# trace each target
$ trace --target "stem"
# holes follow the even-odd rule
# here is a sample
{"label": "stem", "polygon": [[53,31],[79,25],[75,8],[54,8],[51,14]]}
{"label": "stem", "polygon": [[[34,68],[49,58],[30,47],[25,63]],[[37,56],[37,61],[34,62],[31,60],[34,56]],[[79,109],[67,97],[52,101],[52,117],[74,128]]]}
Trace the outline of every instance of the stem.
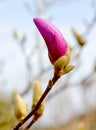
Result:
{"label": "stem", "polygon": [[34,117],[30,123],[28,124],[24,130],[29,130],[29,128],[38,120],[38,116],[37,119],[34,115]]}
{"label": "stem", "polygon": [[37,103],[35,107],[33,109],[23,120],[19,122],[15,128],[12,129],[15,130],[19,130],[20,127],[28,120],[30,120],[28,119],[32,117],[32,114],[33,116],[35,112],[36,112],[40,105],[47,95],[52,88],[53,86],[60,77],[55,76],[51,79],[53,80],[50,80],[47,87],[42,95],[40,99]]}

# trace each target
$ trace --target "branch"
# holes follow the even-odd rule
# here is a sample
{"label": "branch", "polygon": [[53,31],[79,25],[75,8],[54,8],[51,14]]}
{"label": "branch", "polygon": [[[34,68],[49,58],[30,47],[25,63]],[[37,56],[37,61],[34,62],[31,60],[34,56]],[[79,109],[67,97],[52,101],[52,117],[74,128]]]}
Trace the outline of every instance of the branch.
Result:
{"label": "branch", "polygon": [[60,77],[57,77],[55,76],[51,79],[53,80],[50,80],[46,89],[40,99],[37,104],[29,114],[20,122],[19,122],[15,128],[12,129],[15,130],[19,130],[20,127],[28,120],[30,120],[28,119],[32,117],[33,114],[34,116],[34,114],[38,109],[40,105],[47,95],[57,81]]}
{"label": "branch", "polygon": [[[82,85],[84,88],[91,83],[92,83],[93,79],[92,81],[93,76],[96,74],[96,72],[91,72],[90,74],[83,79],[82,79],[80,83],[77,82],[73,84],[68,84],[70,83],[66,82],[63,87],[62,85],[61,87],[59,86],[57,90],[52,94],[51,94],[48,96],[46,101],[50,101],[51,99],[52,98],[53,98],[59,94],[59,93],[63,91],[68,87],[72,86],[76,86],[76,87],[80,85]],[[71,76],[71,74],[69,75],[70,77],[68,77],[68,81],[69,81],[69,80]],[[67,81],[67,78],[66,80]]]}

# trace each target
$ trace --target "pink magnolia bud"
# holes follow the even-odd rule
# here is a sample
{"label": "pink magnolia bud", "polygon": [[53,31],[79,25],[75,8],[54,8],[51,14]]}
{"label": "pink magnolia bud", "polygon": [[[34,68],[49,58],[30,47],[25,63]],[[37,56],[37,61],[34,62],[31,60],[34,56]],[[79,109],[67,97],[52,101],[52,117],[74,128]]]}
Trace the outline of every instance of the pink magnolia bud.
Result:
{"label": "pink magnolia bud", "polygon": [[52,24],[46,20],[39,18],[34,18],[33,20],[35,24],[40,32],[46,43],[48,50],[48,52],[49,58],[52,63],[53,65],[55,61],[60,58],[60,57],[65,55],[67,50],[67,44],[61,32]]}

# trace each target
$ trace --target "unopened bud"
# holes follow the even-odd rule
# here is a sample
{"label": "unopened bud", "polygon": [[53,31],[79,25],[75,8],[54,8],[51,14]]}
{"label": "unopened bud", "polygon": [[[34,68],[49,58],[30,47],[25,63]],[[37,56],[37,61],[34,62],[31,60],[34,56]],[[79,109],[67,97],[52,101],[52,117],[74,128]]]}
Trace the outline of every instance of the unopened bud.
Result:
{"label": "unopened bud", "polygon": [[65,55],[67,47],[67,43],[61,32],[59,31],[57,27],[48,21],[44,19],[38,18],[34,18],[33,20],[36,26],[44,39],[48,49],[48,52],[49,58],[52,64],[54,64],[54,62],[60,58],[60,57]]}
{"label": "unopened bud", "polygon": [[72,27],[72,32],[77,41],[80,46],[83,46],[85,43],[85,41],[83,37],[73,28]]}
{"label": "unopened bud", "polygon": [[18,33],[17,30],[13,30],[13,37],[17,40],[19,36],[18,37]]}
{"label": "unopened bud", "polygon": [[[36,79],[33,83],[33,87],[32,85],[33,89],[33,106],[31,107],[35,107],[35,106],[39,100],[42,95],[43,92],[42,91],[41,83],[37,80]],[[37,116],[39,118],[41,116],[42,116],[45,106],[45,101],[43,101],[36,112],[35,112],[34,116]]]}
{"label": "unopened bud", "polygon": [[14,104],[14,113],[17,119],[20,120],[24,119],[25,115],[26,117],[27,112],[27,108],[25,103],[21,97],[19,96],[21,95],[15,95],[13,100]]}

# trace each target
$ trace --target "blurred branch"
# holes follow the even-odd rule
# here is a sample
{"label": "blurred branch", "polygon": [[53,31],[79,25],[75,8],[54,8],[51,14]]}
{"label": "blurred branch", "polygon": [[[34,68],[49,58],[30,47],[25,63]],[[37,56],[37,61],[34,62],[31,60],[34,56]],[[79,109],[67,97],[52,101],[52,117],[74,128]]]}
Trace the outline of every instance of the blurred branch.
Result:
{"label": "blurred branch", "polygon": [[92,5],[91,3],[92,7],[93,10],[95,15],[96,15],[96,1],[95,0],[91,0]]}
{"label": "blurred branch", "polygon": [[37,16],[38,17],[39,16],[45,11],[50,8],[55,4],[58,2],[60,3],[61,1],[61,3],[66,1],[62,0],[50,0],[52,1],[46,0],[37,1],[39,0],[33,0],[33,4],[35,8],[35,10],[31,10],[34,8],[32,8],[32,4],[28,3],[29,2],[24,2],[24,6],[28,12],[32,15],[33,13],[33,17],[35,14],[35,18]]}
{"label": "blurred branch", "polygon": [[35,79],[39,80],[43,75],[45,73],[49,72],[51,68],[50,65],[48,68],[42,69],[38,75],[36,76],[34,77],[36,78],[31,79],[31,81],[26,88],[21,94],[21,96],[25,96],[29,91],[31,88],[32,83],[34,80]]}
{"label": "blurred branch", "polygon": [[86,30],[82,36],[85,37],[87,37],[94,26],[95,26],[96,22],[96,14],[95,14],[92,20],[88,26]]}
{"label": "blurred branch", "polygon": [[91,6],[94,12],[93,11],[94,15],[93,18],[89,24],[86,30],[83,35],[83,37],[86,37],[90,32],[95,25],[96,23],[96,5],[95,0],[91,0]]}

